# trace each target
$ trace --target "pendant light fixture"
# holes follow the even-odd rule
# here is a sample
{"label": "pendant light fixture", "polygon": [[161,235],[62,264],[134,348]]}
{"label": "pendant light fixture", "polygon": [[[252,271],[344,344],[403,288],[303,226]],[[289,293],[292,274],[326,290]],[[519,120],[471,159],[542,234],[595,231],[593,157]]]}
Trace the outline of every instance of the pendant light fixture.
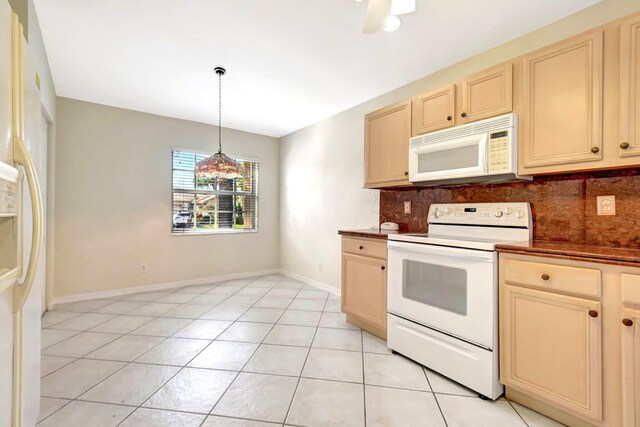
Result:
{"label": "pendant light fixture", "polygon": [[219,81],[219,110],[218,133],[218,152],[208,157],[201,160],[196,163],[196,176],[205,179],[221,178],[230,179],[243,177],[245,173],[243,166],[238,162],[223,153],[222,152],[222,125],[221,121],[222,97],[222,76],[226,74],[226,70],[221,67],[215,67],[214,72],[218,75]]}

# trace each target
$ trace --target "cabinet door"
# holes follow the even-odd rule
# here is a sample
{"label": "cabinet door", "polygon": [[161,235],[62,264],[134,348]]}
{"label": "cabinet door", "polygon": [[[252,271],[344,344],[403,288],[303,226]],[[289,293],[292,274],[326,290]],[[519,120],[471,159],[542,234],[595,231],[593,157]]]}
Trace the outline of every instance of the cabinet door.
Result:
{"label": "cabinet door", "polygon": [[460,116],[463,123],[471,122],[508,113],[512,111],[513,96],[513,79],[512,74],[513,64],[507,63],[490,69],[466,78],[462,83],[462,100]]}
{"label": "cabinet door", "polygon": [[386,260],[365,257],[344,253],[342,253],[342,311],[360,318],[386,331],[387,317],[387,285]]}
{"label": "cabinet door", "polygon": [[409,140],[411,136],[411,102],[407,101],[365,115],[365,187],[369,188],[408,184],[408,170]]}
{"label": "cabinet door", "polygon": [[622,332],[622,364],[623,386],[623,418],[625,427],[640,427],[640,311],[634,310],[624,309],[622,315],[623,315]]}
{"label": "cabinet door", "polygon": [[548,166],[543,172],[558,172],[592,168],[597,166],[592,163],[602,159],[603,93],[603,31],[596,31],[535,52],[524,57],[524,96],[523,115],[521,124],[524,128],[520,144],[523,169]]}
{"label": "cabinet door", "polygon": [[619,155],[623,157],[640,155],[640,17],[636,17],[632,20],[627,21],[621,25],[620,80],[620,128]]}
{"label": "cabinet door", "polygon": [[456,87],[454,83],[450,85],[413,98],[412,102],[413,106],[412,131],[413,136],[454,126],[455,122],[455,107]]}
{"label": "cabinet door", "polygon": [[581,417],[593,420],[602,420],[601,320],[599,302],[508,285],[503,285],[501,305],[501,383]]}

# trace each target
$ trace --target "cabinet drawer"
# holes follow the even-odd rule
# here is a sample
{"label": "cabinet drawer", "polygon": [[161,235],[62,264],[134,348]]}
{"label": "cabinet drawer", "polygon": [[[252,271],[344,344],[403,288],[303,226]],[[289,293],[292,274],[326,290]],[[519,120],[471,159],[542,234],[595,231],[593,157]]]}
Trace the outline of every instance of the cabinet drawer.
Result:
{"label": "cabinet drawer", "polygon": [[622,302],[640,305],[640,275],[630,274],[622,274],[621,285]]}
{"label": "cabinet drawer", "polygon": [[601,295],[601,271],[597,269],[593,269],[580,267],[574,267],[536,262],[529,262],[510,259],[506,259],[504,271],[505,277],[505,281],[510,284],[519,284],[538,288],[550,291],[565,292],[573,294],[599,298]]}
{"label": "cabinet drawer", "polygon": [[346,237],[342,237],[342,252],[354,254],[369,257],[374,257],[384,259],[386,260],[387,256],[387,248],[386,241],[380,241],[369,239],[362,239]]}

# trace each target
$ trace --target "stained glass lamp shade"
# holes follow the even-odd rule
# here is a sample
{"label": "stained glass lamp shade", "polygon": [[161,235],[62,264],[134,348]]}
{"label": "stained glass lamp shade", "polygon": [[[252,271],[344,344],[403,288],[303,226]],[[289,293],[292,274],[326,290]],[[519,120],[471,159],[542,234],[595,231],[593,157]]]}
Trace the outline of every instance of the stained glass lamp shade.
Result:
{"label": "stained glass lamp shade", "polygon": [[243,177],[245,173],[243,166],[238,162],[226,155],[222,151],[222,130],[221,119],[222,97],[222,89],[221,80],[226,71],[223,67],[215,67],[214,72],[219,76],[219,112],[218,135],[218,141],[219,145],[218,152],[197,162],[196,165],[196,176],[205,179],[221,178],[230,179]]}
{"label": "stained glass lamp shade", "polygon": [[197,162],[196,167],[196,176],[207,179],[220,178],[230,179],[243,177],[245,173],[243,166],[238,162],[221,152],[219,152]]}

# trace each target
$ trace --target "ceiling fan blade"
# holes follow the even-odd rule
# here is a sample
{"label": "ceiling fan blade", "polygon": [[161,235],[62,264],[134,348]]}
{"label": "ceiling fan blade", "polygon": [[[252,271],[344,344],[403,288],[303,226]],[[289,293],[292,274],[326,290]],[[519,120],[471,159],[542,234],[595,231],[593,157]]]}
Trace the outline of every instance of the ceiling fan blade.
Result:
{"label": "ceiling fan blade", "polygon": [[416,9],[416,4],[415,0],[391,0],[391,4],[390,13],[392,15],[400,15],[414,12]]}
{"label": "ceiling fan blade", "polygon": [[368,2],[363,32],[367,34],[375,33],[383,28],[385,20],[390,14],[391,8],[391,0],[369,0]]}

